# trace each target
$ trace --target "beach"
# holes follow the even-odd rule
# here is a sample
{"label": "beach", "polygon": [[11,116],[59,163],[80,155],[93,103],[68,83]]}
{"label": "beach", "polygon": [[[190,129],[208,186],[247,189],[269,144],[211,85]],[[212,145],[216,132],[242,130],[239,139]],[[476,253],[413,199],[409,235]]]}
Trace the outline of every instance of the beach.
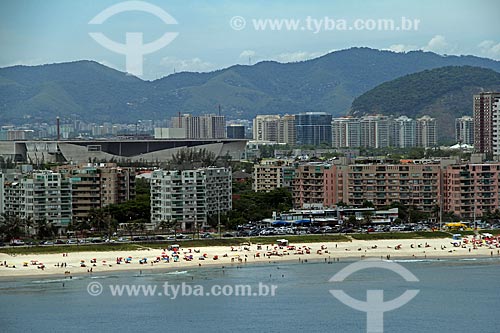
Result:
{"label": "beach", "polygon": [[498,239],[475,240],[470,236],[457,241],[451,238],[433,239],[375,240],[354,240],[347,242],[303,243],[283,245],[266,245],[250,244],[239,246],[220,246],[193,248],[166,249],[160,246],[133,251],[79,252],[44,254],[14,255],[0,253],[0,277],[33,276],[70,276],[84,274],[95,274],[128,270],[142,271],[147,272],[153,270],[181,270],[187,268],[210,266],[223,266],[286,261],[304,262],[311,261],[321,261],[330,262],[348,259],[378,258],[387,260],[402,259],[436,259],[454,257],[466,258],[500,256],[500,249]]}

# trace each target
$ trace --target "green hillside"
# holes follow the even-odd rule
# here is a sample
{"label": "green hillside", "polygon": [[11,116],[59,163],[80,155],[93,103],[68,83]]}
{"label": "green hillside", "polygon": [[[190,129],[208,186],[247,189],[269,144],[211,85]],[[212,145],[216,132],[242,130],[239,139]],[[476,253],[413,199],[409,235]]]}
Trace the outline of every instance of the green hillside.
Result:
{"label": "green hillside", "polygon": [[442,140],[453,140],[454,132],[454,119],[466,115],[472,115],[472,95],[482,91],[500,91],[500,73],[488,69],[468,66],[450,66],[415,73],[381,84],[358,97],[353,101],[350,113],[354,115],[373,114],[377,113],[387,115],[405,115],[413,118],[428,114],[436,118],[440,129],[438,137]]}
{"label": "green hillside", "polygon": [[355,98],[380,84],[408,74],[445,66],[470,65],[500,71],[500,62],[471,56],[442,56],[429,52],[419,51],[400,53],[363,48],[353,48],[347,50],[337,51],[312,60],[286,64],[268,61],[249,66],[238,65],[208,73],[178,73],[153,81],[145,81],[91,61],[85,61],[37,66],[17,66],[0,69],[0,123],[22,123],[28,121],[47,121],[58,116],[97,122],[108,121],[134,122],[138,119],[166,119],[180,112],[197,114],[215,112],[220,103],[227,118],[252,118],[257,114],[279,114],[309,111],[324,111],[337,116],[346,114]]}

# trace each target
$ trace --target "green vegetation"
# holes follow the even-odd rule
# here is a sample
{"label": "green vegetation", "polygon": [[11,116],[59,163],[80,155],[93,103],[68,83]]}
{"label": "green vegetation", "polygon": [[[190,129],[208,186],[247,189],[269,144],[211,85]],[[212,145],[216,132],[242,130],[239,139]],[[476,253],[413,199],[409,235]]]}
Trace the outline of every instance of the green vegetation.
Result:
{"label": "green vegetation", "polygon": [[143,242],[145,243],[115,243],[95,244],[69,245],[40,246],[20,247],[0,248],[0,253],[13,254],[40,254],[81,252],[132,251],[151,248],[161,249],[165,248],[170,244],[178,243],[184,248],[190,248],[212,246],[238,246],[245,243],[260,244],[275,244],[277,239],[284,238],[290,241],[291,244],[304,243],[333,242],[349,242],[350,239],[341,235],[310,235],[296,236],[293,235],[281,237],[279,236],[273,237],[231,238],[198,240],[174,241],[165,241],[153,243]]}
{"label": "green vegetation", "polygon": [[[291,192],[284,188],[279,188],[267,193],[248,191],[240,192],[239,197],[233,200],[233,210],[228,213],[227,216],[221,217],[221,221],[228,221],[225,225],[230,228],[234,228],[238,225],[247,223],[249,221],[259,221],[265,218],[270,218],[273,211],[285,211],[289,210],[293,207],[292,196]],[[211,217],[211,221],[217,217]]]}
{"label": "green vegetation", "polygon": [[452,139],[454,132],[454,118],[472,114],[472,94],[482,91],[498,91],[500,87],[500,73],[485,68],[466,66],[449,66],[420,72],[404,76],[388,82],[383,83],[359,96],[353,101],[351,112],[356,115],[377,113],[387,115],[405,115],[412,118],[418,117],[426,114],[437,118],[440,139]]}
{"label": "green vegetation", "polygon": [[[84,61],[38,66],[17,66],[0,69],[0,121],[4,123],[24,122],[28,115],[32,121],[46,121],[60,115],[61,121],[72,120],[76,117],[91,122],[115,121],[135,123],[139,112],[142,119],[164,119],[175,115],[176,110],[188,110],[194,114],[206,113],[214,109],[215,105],[222,103],[222,113],[239,118],[252,118],[257,114],[299,113],[305,110],[334,110],[336,116],[345,114],[354,98],[384,82],[412,73],[443,66],[464,65],[477,66],[500,71],[500,63],[491,60],[465,56],[440,56],[430,52],[397,53],[366,48],[353,48],[347,50],[337,51],[313,60],[285,64],[267,61],[250,66],[238,65],[210,73],[178,73],[151,82],[138,79],[91,61]],[[463,110],[470,110],[470,104]]]}
{"label": "green vegetation", "polygon": [[94,252],[117,251],[127,251],[138,250],[148,248],[148,246],[142,244],[128,243],[108,243],[104,244],[94,244],[64,245],[42,246],[15,247],[5,248],[0,248],[0,253],[13,254],[44,254],[61,253],[84,252]]}

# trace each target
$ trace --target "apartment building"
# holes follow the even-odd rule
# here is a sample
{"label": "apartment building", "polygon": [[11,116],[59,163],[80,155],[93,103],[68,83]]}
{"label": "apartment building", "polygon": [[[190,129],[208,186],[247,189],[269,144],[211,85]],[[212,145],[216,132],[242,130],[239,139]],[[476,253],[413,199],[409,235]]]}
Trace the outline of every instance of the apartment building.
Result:
{"label": "apartment building", "polygon": [[403,148],[409,148],[417,146],[417,122],[413,119],[409,118],[405,116],[402,116],[395,119],[392,126],[392,131],[391,136],[392,140],[391,146]]}
{"label": "apartment building", "polygon": [[439,164],[356,164],[338,167],[343,175],[343,189],[338,188],[339,193],[337,197],[341,198],[343,202],[354,207],[361,207],[365,201],[369,201],[373,203],[376,208],[380,209],[394,202],[399,202],[408,206],[415,206],[425,212],[432,212],[439,203],[441,174]]}
{"label": "apartment building", "polygon": [[278,126],[278,143],[283,143],[291,145],[295,145],[296,141],[295,115],[284,115],[279,119]]}
{"label": "apartment building", "polygon": [[436,146],[437,142],[436,127],[436,119],[426,116],[422,117],[415,120],[404,116],[394,119],[390,117],[379,115],[371,115],[358,118],[352,118],[348,117],[336,118],[332,119],[332,146],[337,147],[360,147],[373,148],[396,147],[406,148],[418,146],[427,148]]}
{"label": "apartment building", "polygon": [[186,138],[191,139],[211,139],[226,138],[225,126],[225,117],[220,115],[210,114],[195,116],[188,114],[184,114],[176,117],[172,117],[172,128],[179,128],[184,129]]}
{"label": "apartment building", "polygon": [[201,227],[205,226],[209,216],[228,211],[232,209],[232,176],[230,168],[201,168],[194,170],[157,170],[152,173],[151,182],[151,217],[152,223],[157,224],[163,221],[170,221],[174,220],[180,223],[180,227],[184,230],[197,230]]}
{"label": "apartment building", "polygon": [[328,163],[316,162],[303,164],[296,167],[292,186],[292,192],[295,208],[311,209],[314,208],[333,207],[338,201],[337,190],[337,167]]}
{"label": "apartment building", "polygon": [[359,118],[343,117],[332,119],[332,146],[337,148],[354,147],[360,147],[361,143],[361,132]]}
{"label": "apartment building", "polygon": [[73,208],[73,214],[74,218],[80,220],[87,219],[91,210],[105,207],[112,204],[122,203],[135,198],[135,173],[133,169],[120,167],[113,163],[98,163],[96,164],[88,163],[77,165],[67,165],[56,167],[55,170],[61,173],[67,178],[71,180]]}
{"label": "apartment building", "polygon": [[471,164],[457,164],[448,166],[445,170],[443,180],[444,197],[443,202],[444,211],[449,211],[463,218],[471,220],[480,217],[486,212],[492,212],[500,208],[500,163]]}
{"label": "apartment building", "polygon": [[416,133],[417,137],[416,141],[416,145],[419,147],[429,148],[437,146],[437,126],[436,119],[428,116],[424,116],[416,119],[417,130]]}
{"label": "apartment building", "polygon": [[280,115],[257,115],[253,122],[253,139],[259,141],[269,141],[278,142],[279,132],[278,134],[279,128]]}
{"label": "apartment building", "polygon": [[41,221],[45,221],[60,229],[59,232],[63,232],[68,225],[72,220],[72,197],[71,184],[70,180],[65,178],[60,173],[45,170],[26,173],[18,172],[14,172],[4,173],[0,178],[1,186],[2,209],[1,213],[15,214],[21,218],[30,220],[34,222]]}
{"label": "apartment building", "polygon": [[455,140],[461,144],[472,145],[474,144],[474,119],[469,116],[464,116],[455,120]]}
{"label": "apartment building", "polygon": [[274,159],[269,159],[267,160],[262,160],[260,164],[255,164],[253,172],[253,190],[256,192],[269,192],[275,189],[283,187],[291,188],[295,172],[295,168],[290,160]]}
{"label": "apartment building", "polygon": [[390,128],[391,120],[387,116],[377,115],[372,116],[365,116],[360,119],[360,146],[368,148],[384,148],[390,146]]}
{"label": "apartment building", "polygon": [[474,138],[474,144],[476,152],[496,155],[496,156],[500,155],[500,92],[485,92],[473,96]]}
{"label": "apartment building", "polygon": [[258,115],[253,121],[253,139],[259,141],[269,141],[294,145],[296,141],[295,115],[286,115],[282,116],[276,115]]}

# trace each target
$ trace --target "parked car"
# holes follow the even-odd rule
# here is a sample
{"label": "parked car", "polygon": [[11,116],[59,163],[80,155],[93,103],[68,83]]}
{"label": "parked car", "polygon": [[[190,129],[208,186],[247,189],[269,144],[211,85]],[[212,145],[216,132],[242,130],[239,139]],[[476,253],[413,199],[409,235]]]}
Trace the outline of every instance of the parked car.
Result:
{"label": "parked car", "polygon": [[13,239],[10,241],[10,245],[13,246],[20,246],[25,245],[24,241],[19,239]]}
{"label": "parked car", "polygon": [[67,244],[77,244],[78,243],[77,240],[72,239],[68,239],[66,243]]}

